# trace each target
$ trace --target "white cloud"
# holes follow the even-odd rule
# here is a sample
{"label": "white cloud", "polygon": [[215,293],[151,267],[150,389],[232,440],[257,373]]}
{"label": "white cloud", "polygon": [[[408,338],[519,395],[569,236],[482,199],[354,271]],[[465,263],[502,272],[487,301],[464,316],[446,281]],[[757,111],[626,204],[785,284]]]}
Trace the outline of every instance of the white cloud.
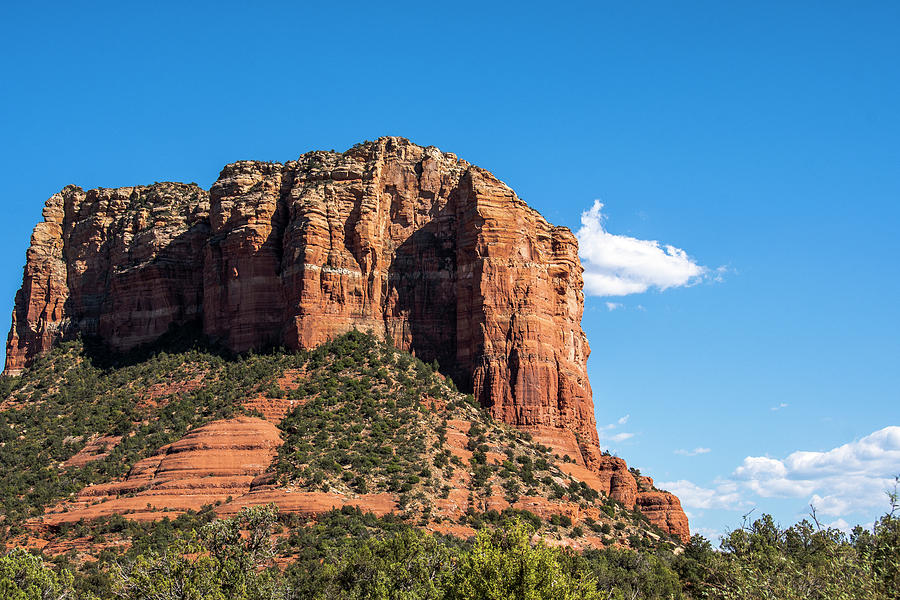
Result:
{"label": "white cloud", "polygon": [[850,528],[850,524],[842,518],[840,518],[830,523],[826,524],[827,527],[832,527],[837,528],[843,530],[847,530]]}
{"label": "white cloud", "polygon": [[875,521],[859,523],[854,522],[849,524],[844,518],[839,518],[835,520],[824,524],[825,527],[838,529],[849,535],[856,526],[860,526],[865,530],[872,531]]}
{"label": "white cloud", "polygon": [[741,466],[735,470],[734,475],[739,479],[744,479],[748,480],[757,479],[770,479],[782,477],[786,476],[786,468],[782,462],[776,459],[772,459],[767,457],[746,457]]}
{"label": "white cloud", "polygon": [[730,267],[722,265],[716,268],[710,275],[712,280],[718,283],[724,282],[726,273],[733,271]]}
{"label": "white cloud", "polygon": [[625,306],[621,303],[611,302],[606,302],[605,304],[608,310],[611,311],[619,309],[624,307]]}
{"label": "white cloud", "polygon": [[736,486],[733,482],[725,481],[718,483],[715,488],[706,488],[699,486],[688,480],[679,480],[670,482],[656,482],[657,487],[671,492],[677,496],[685,508],[702,509],[722,509],[737,510],[748,505],[741,497]]}
{"label": "white cloud", "polygon": [[833,528],[838,529],[848,534],[855,527],[842,518],[840,518],[832,522],[825,524],[826,528]]}
{"label": "white cloud", "polygon": [[[662,245],[658,242],[609,233],[604,229],[603,203],[596,199],[593,206],[581,215],[581,226],[576,234],[579,241],[579,254],[584,266],[584,280],[586,293],[599,296],[619,296],[644,292],[653,287],[662,290],[689,285],[697,282],[707,274],[708,270],[694,262],[685,251],[670,245]],[[724,271],[716,270],[719,275]]]}
{"label": "white cloud", "polygon": [[799,497],[808,496],[818,512],[826,515],[837,516],[885,505],[886,497],[884,493],[893,482],[893,477],[900,472],[900,426],[889,426],[853,442],[823,452],[795,451],[783,459],[747,456],[732,476],[744,487],[763,497]]}
{"label": "white cloud", "polygon": [[722,532],[716,529],[704,527],[698,527],[696,528],[692,528],[692,533],[702,535],[714,544],[716,544],[720,542],[723,536]]}
{"label": "white cloud", "polygon": [[783,402],[778,405],[770,408],[771,411],[778,411],[789,406],[789,404],[787,403],[783,403]]}
{"label": "white cloud", "polygon": [[622,425],[626,424],[630,418],[630,414],[626,414],[618,419],[615,423],[611,423],[606,425],[598,426],[598,431],[602,433],[603,432],[608,431]]}
{"label": "white cloud", "polygon": [[694,456],[702,454],[708,453],[712,450],[709,448],[697,447],[692,450],[678,449],[673,452],[677,454],[685,456]]}
{"label": "white cloud", "polygon": [[833,495],[823,497],[818,494],[814,494],[810,500],[810,504],[820,513],[830,515],[836,515],[847,514],[853,507],[853,502],[847,499],[837,497]]}
{"label": "white cloud", "polygon": [[613,423],[597,427],[599,438],[605,440],[616,443],[617,442],[621,442],[634,437],[635,434],[630,432],[621,432],[613,434],[612,431],[618,427],[624,425],[628,422],[630,415],[626,414]]}
{"label": "white cloud", "polygon": [[[788,498],[790,504],[802,498],[804,505],[811,505],[822,522],[832,521],[826,525],[846,532],[851,527],[847,523],[869,522],[888,509],[887,492],[894,490],[895,476],[900,475],[900,427],[892,424],[859,439],[825,451],[795,451],[783,458],[767,456],[747,456],[728,478],[715,478],[707,488],[688,480],[657,481],[656,485],[677,495],[686,511],[702,518],[702,511],[718,509],[744,511],[758,502],[764,513],[772,501],[760,501],[759,498]],[[677,454],[692,455],[698,450],[675,450]]]}
{"label": "white cloud", "polygon": [[[870,519],[888,507],[886,492],[893,489],[895,476],[900,474],[900,426],[888,426],[862,438],[826,451],[796,451],[781,459],[768,456],[747,456],[728,478],[716,478],[708,488],[688,480],[658,481],[657,486],[673,493],[680,498],[686,511],[701,511],[709,509],[744,510],[752,506],[758,498],[802,498],[815,509],[817,515],[831,518],[830,526],[846,531],[850,522],[858,522],[858,515]],[[677,454],[692,455],[695,451],[677,450]]]}

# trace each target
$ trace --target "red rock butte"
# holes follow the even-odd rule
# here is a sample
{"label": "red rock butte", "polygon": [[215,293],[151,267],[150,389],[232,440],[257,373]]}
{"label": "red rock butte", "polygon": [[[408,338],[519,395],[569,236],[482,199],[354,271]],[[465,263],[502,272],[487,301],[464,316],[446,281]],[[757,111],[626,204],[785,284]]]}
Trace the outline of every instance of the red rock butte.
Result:
{"label": "red rock butte", "polygon": [[169,183],[86,191],[70,185],[48,199],[28,250],[22,288],[16,295],[4,373],[17,374],[58,341],[80,335],[99,339],[116,352],[153,342],[171,329],[199,322],[205,335],[237,352],[274,345],[307,349],[352,329],[371,331],[427,362],[435,361],[499,420],[526,430],[580,467],[599,475],[596,483],[629,506],[646,507],[650,520],[685,538],[688,523],[674,495],[657,492],[642,501],[638,483],[622,461],[601,454],[586,363],[590,351],[581,324],[584,296],[576,238],[568,228],[551,225],[491,173],[436,148],[418,146],[402,138],[384,137],[341,153],[315,151],[283,164],[243,160],[226,166],[208,192],[193,184]]}

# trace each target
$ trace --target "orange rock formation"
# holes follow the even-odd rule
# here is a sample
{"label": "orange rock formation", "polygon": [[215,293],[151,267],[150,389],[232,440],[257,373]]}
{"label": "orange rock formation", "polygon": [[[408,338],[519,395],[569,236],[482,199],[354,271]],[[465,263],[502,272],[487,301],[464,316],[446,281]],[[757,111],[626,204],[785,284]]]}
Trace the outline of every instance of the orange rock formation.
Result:
{"label": "orange rock formation", "polygon": [[77,334],[95,336],[116,351],[152,342],[172,328],[199,321],[205,334],[237,352],[278,343],[292,348],[311,347],[351,329],[370,330],[428,362],[435,360],[500,420],[532,432],[536,438],[594,472],[613,497],[632,507],[640,494],[626,467],[601,455],[586,367],[589,348],[580,324],[583,309],[582,274],[575,236],[566,228],[551,225],[490,173],[433,147],[421,147],[401,138],[388,137],[355,146],[345,153],[311,152],[285,164],[242,161],[226,166],[208,193],[195,185],[172,183],[86,191],[71,185],[49,199],[32,236],[21,290],[17,295],[7,347],[6,373],[17,373],[58,340]]}

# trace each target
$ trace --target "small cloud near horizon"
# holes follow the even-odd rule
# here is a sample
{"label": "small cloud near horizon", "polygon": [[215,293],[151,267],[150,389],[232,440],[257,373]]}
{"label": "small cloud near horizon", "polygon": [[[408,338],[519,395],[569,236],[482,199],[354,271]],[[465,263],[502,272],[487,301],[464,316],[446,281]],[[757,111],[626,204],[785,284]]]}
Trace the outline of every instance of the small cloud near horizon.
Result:
{"label": "small cloud near horizon", "polygon": [[601,440],[612,442],[621,442],[632,438],[635,434],[631,432],[626,432],[612,433],[612,431],[628,422],[630,418],[630,414],[626,414],[618,419],[615,423],[611,423],[606,425],[597,427],[598,435]]}
{"label": "small cloud near horizon", "polygon": [[873,508],[885,504],[885,492],[893,482],[900,463],[900,426],[888,426],[847,444],[825,451],[795,451],[782,460],[765,456],[747,456],[731,476],[745,488],[762,497],[808,497],[810,502],[821,514],[838,517],[862,508]]}
{"label": "small cloud near horizon", "polygon": [[[765,456],[747,456],[728,478],[715,478],[711,487],[703,487],[688,480],[660,481],[656,484],[679,497],[685,509],[711,509],[742,510],[761,498],[805,498],[818,514],[834,518],[831,525],[840,529],[847,527],[846,516],[876,509],[885,505],[888,492],[892,491],[900,462],[900,426],[887,426],[859,439],[825,451],[795,451],[782,459]],[[692,455],[687,451],[675,451],[679,454]]]}
{"label": "small cloud near horizon", "polygon": [[668,491],[676,495],[684,507],[704,510],[711,509],[739,510],[747,507],[748,503],[740,494],[737,486],[734,482],[726,481],[717,482],[714,488],[706,488],[695,484],[688,480],[667,481],[656,481],[657,487]]}
{"label": "small cloud near horizon", "polygon": [[676,454],[686,456],[694,456],[708,453],[712,450],[709,448],[701,447],[697,447],[692,450],[678,449],[673,452]]}
{"label": "small cloud near horizon", "polygon": [[719,543],[724,536],[722,532],[717,529],[710,528],[704,527],[698,527],[695,529],[692,528],[692,533],[701,535],[711,542],[715,543]]}

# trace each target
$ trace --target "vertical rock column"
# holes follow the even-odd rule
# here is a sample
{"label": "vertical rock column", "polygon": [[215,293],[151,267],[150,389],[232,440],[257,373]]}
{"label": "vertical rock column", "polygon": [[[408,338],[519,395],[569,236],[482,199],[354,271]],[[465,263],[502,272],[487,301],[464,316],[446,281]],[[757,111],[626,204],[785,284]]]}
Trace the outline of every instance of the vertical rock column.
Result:
{"label": "vertical rock column", "polygon": [[63,332],[67,319],[65,305],[69,293],[66,274],[67,268],[63,252],[62,232],[64,217],[64,194],[77,188],[71,186],[47,200],[43,212],[44,221],[35,225],[27,253],[22,286],[16,295],[11,327],[7,345],[5,373],[19,374],[32,358],[49,350]]}
{"label": "vertical rock column", "polygon": [[583,303],[581,266],[577,259],[577,243],[570,230],[550,225],[489,172],[472,167],[462,181],[460,193],[459,272],[460,297],[467,298],[458,307],[458,321],[461,325],[459,356],[462,362],[471,362],[473,390],[481,403],[489,407],[496,418],[548,438],[551,444],[583,463],[582,445],[596,447],[598,442],[590,388],[585,367],[589,349],[580,324]]}
{"label": "vertical rock column", "polygon": [[280,344],[282,340],[283,310],[283,294],[281,276],[282,235],[286,218],[282,196],[282,164],[242,161],[225,167],[210,191],[209,238],[206,245],[203,269],[203,326],[205,334],[223,342],[233,350],[240,351]]}

